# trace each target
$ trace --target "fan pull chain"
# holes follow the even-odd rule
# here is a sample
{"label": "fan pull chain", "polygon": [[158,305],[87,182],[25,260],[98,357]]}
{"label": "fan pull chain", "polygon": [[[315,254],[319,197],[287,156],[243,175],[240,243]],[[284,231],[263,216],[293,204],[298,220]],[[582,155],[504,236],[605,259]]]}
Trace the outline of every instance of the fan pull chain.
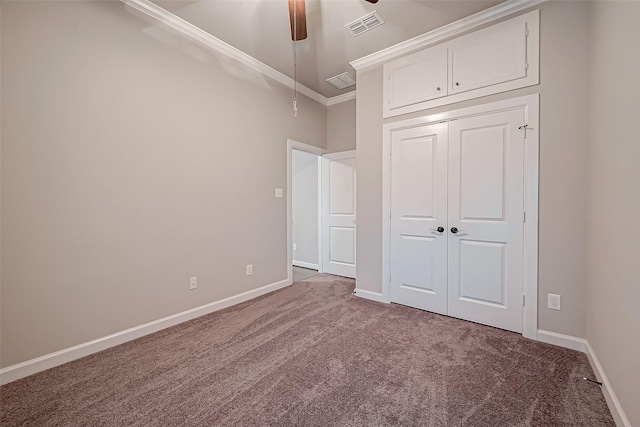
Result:
{"label": "fan pull chain", "polygon": [[294,23],[293,28],[294,33],[293,42],[294,72],[293,71],[294,76],[293,101],[293,108],[294,118],[297,118],[297,51],[296,47],[297,35],[297,0],[293,0],[293,19]]}

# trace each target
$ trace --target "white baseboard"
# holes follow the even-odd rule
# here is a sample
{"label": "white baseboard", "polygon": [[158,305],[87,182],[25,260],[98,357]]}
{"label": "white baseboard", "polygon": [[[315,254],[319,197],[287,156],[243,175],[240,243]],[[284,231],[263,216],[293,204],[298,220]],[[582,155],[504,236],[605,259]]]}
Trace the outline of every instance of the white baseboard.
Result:
{"label": "white baseboard", "polygon": [[319,270],[319,268],[318,264],[316,264],[300,261],[293,260],[292,263],[292,265],[299,267],[315,270]]}
{"label": "white baseboard", "polygon": [[603,383],[602,391],[611,413],[617,426],[624,427],[631,427],[631,423],[626,416],[618,399],[615,394],[607,377],[592,347],[588,341],[586,341],[586,350],[585,352],[595,374],[597,379]]}
{"label": "white baseboard", "polygon": [[586,345],[587,341],[585,339],[572,336],[549,331],[538,329],[537,334],[537,340],[543,342],[579,351],[585,353],[586,351]]}
{"label": "white baseboard", "polygon": [[602,391],[610,411],[617,426],[624,427],[632,427],[623,410],[621,405],[615,394],[601,365],[593,349],[588,340],[545,330],[537,330],[537,340],[543,342],[579,351],[585,353],[594,372],[597,379],[603,383]]}
{"label": "white baseboard", "polygon": [[383,297],[382,293],[374,292],[360,289],[356,288],[354,291],[354,295],[362,298],[385,303],[390,303]]}
{"label": "white baseboard", "polygon": [[138,338],[198,317],[241,303],[292,284],[290,280],[286,279],[268,285],[179,313],[100,338],[36,358],[17,364],[0,369],[0,386],[8,383],[45,370]]}

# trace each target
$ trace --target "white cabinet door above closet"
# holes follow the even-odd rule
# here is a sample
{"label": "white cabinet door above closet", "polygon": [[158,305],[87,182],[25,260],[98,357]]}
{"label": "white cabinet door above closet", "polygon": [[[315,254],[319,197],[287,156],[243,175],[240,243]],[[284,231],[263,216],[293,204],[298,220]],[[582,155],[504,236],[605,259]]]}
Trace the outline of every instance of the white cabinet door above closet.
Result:
{"label": "white cabinet door above closet", "polygon": [[385,63],[383,67],[383,117],[387,118],[418,111],[538,84],[539,80],[539,11],[536,10],[434,46]]}
{"label": "white cabinet door above closet", "polygon": [[478,32],[482,36],[475,38],[462,38],[449,43],[449,93],[456,93],[471,90],[526,77],[527,69],[526,46],[527,30],[525,21],[497,30]]}
{"label": "white cabinet door above closet", "polygon": [[383,90],[388,104],[387,108],[391,110],[441,97],[447,95],[447,49],[434,48],[425,50],[389,63],[384,65],[384,75]]}

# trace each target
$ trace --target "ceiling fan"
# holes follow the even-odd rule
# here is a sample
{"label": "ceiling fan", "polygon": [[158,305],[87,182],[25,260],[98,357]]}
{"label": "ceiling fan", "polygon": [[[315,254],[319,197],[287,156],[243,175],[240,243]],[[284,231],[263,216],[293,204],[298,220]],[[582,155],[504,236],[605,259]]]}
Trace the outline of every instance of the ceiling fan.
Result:
{"label": "ceiling fan", "polygon": [[[299,41],[307,38],[306,15],[305,0],[288,0],[292,41]],[[364,0],[370,3],[377,3],[378,0]]]}

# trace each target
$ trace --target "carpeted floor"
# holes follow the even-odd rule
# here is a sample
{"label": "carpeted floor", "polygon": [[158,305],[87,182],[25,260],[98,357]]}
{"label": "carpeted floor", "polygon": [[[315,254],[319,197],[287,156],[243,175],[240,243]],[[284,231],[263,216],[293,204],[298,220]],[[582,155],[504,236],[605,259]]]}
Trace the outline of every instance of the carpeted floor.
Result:
{"label": "carpeted floor", "polygon": [[376,303],[352,296],[354,281],[321,274],[290,287],[9,384],[1,387],[1,425],[64,426],[378,426],[385,425],[456,426],[614,426],[599,386],[582,380],[582,376],[594,377],[585,354],[525,339],[520,335],[396,305]]}

